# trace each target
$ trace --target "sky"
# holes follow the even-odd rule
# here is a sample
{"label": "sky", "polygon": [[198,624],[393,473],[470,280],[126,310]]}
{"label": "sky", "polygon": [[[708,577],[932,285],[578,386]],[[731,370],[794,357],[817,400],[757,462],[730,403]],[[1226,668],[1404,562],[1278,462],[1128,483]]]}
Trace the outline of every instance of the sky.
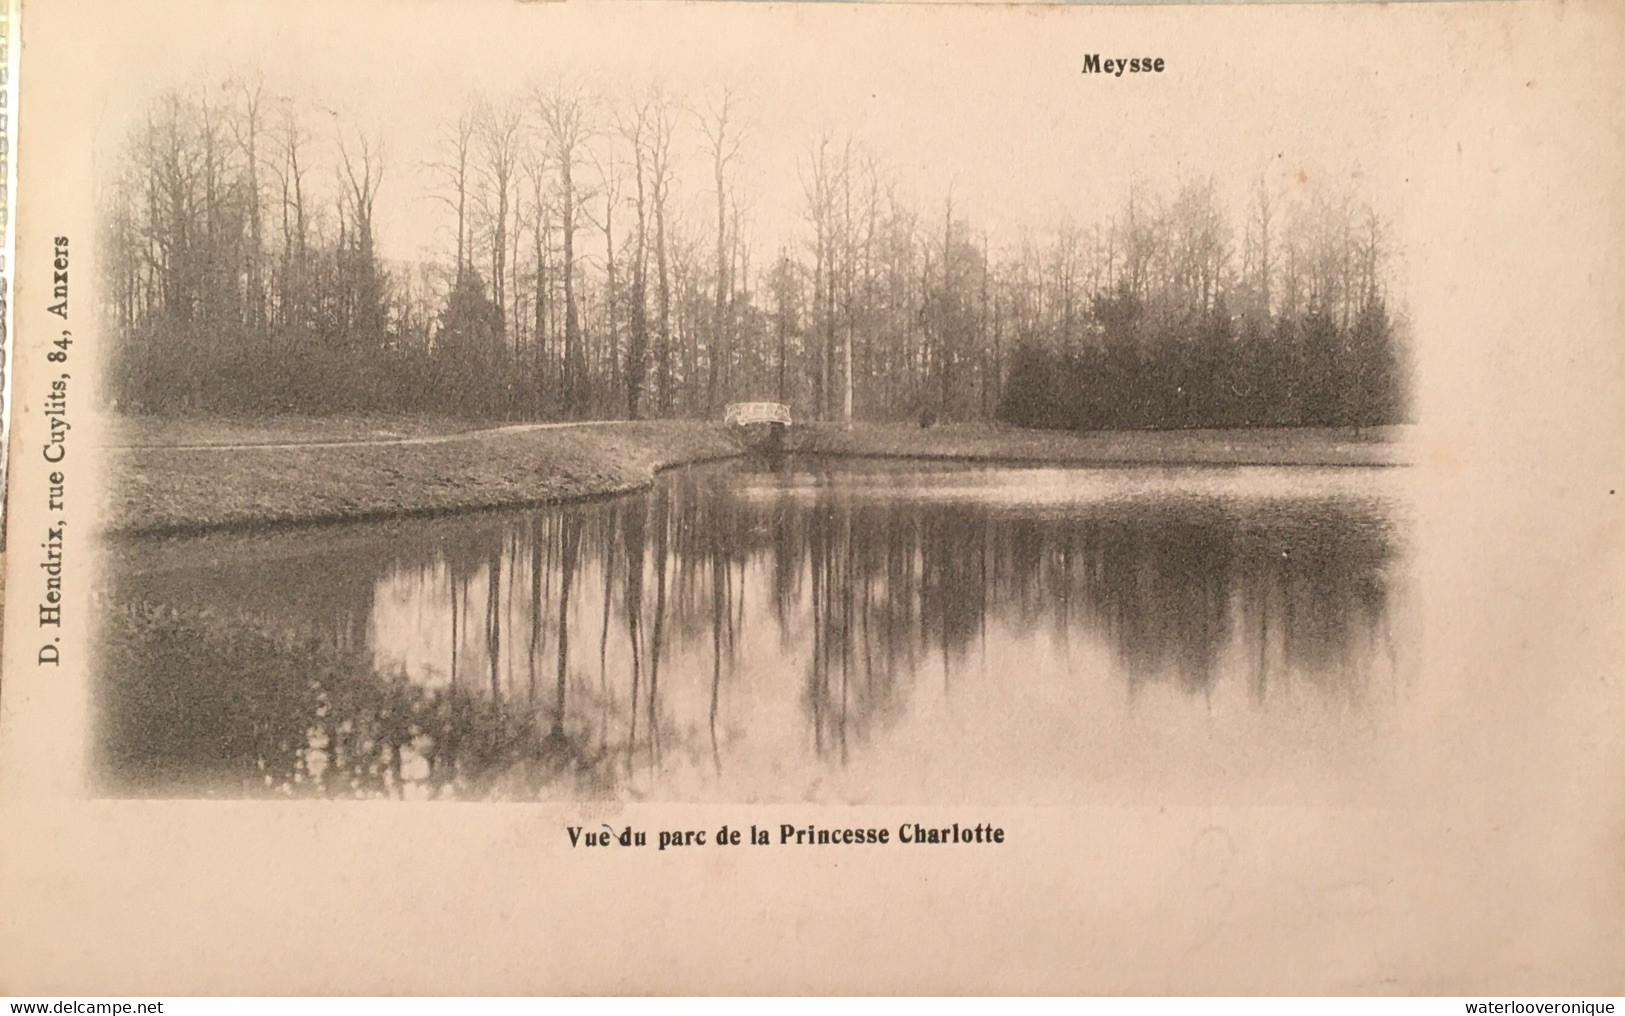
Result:
{"label": "sky", "polygon": [[[96,27],[102,108],[95,147],[108,158],[151,97],[170,87],[258,74],[270,90],[297,96],[318,141],[342,124],[382,139],[388,165],[377,208],[379,248],[391,259],[445,259],[454,235],[434,168],[446,127],[475,94],[520,96],[562,80],[599,96],[605,120],[615,103],[654,84],[688,107],[702,108],[731,86],[740,103],[746,136],[731,178],[746,199],[749,236],[766,252],[807,239],[801,169],[819,132],[855,139],[926,221],[936,221],[946,200],[997,248],[1031,233],[1043,237],[1068,218],[1086,227],[1117,210],[1132,181],[1154,193],[1170,193],[1182,179],[1213,177],[1238,220],[1247,193],[1261,173],[1282,198],[1317,187],[1353,189],[1391,221],[1404,212],[1409,171],[1407,137],[1422,126],[1410,95],[1419,82],[1408,61],[1390,60],[1354,10],[1352,32],[1310,10],[1272,7],[1266,32],[1258,8],[1203,10],[660,3],[365,2],[336,5],[292,0],[276,4],[175,5],[173,18],[102,9]],[[694,118],[676,137],[679,208],[700,228],[715,220],[711,184]],[[1165,72],[1117,77],[1082,73],[1086,54],[1162,57]]]}

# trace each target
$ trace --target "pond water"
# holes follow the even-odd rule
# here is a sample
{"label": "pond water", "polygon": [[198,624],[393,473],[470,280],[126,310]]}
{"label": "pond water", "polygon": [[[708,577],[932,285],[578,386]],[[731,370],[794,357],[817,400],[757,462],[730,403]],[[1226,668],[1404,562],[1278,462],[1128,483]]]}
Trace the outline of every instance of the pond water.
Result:
{"label": "pond water", "polygon": [[1005,468],[903,463],[736,462],[669,472],[647,493],[544,510],[113,544],[106,550],[97,692],[97,767],[106,793],[125,796],[290,796],[1027,804],[1239,795],[1290,799],[1312,787],[1358,785],[1384,766],[1387,740],[1406,701],[1406,577],[1399,470],[1283,468]]}

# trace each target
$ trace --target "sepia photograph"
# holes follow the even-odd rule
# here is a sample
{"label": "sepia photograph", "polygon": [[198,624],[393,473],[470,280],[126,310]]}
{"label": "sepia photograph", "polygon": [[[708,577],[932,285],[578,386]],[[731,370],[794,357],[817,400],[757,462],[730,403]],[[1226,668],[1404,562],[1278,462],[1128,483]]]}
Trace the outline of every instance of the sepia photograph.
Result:
{"label": "sepia photograph", "polygon": [[1619,548],[1622,345],[1621,18],[1602,3],[1118,7],[677,3],[85,3],[24,7],[17,314],[0,751],[0,813],[25,824],[3,874],[3,989],[118,993],[1079,992],[1113,994],[1617,994],[1625,989],[1625,818]]}
{"label": "sepia photograph", "polygon": [[111,794],[150,795],[1051,803],[1251,778],[1357,779],[1401,709],[1408,679],[1403,473],[1412,411],[1406,295],[1382,125],[1358,120],[1332,139],[1274,125],[1282,110],[1266,107],[1209,153],[1110,116],[1114,88],[1166,88],[1080,53],[1073,91],[1097,93],[1063,123],[994,65],[963,91],[814,61],[779,79],[686,52],[638,68],[571,65],[558,43],[538,74],[533,60],[416,96],[409,120],[388,116],[397,83],[293,80],[240,63],[160,84],[107,139],[97,216],[106,308],[102,397],[113,412],[110,531],[95,680],[96,774]]}

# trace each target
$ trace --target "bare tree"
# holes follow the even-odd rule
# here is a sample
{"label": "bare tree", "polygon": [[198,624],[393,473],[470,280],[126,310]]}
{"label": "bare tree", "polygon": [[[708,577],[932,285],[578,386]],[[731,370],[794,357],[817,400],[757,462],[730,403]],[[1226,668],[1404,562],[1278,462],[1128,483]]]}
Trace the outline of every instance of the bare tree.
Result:
{"label": "bare tree", "polygon": [[814,140],[811,152],[800,169],[807,217],[813,226],[814,283],[813,288],[813,311],[809,325],[817,337],[816,344],[818,351],[815,397],[819,418],[828,419],[831,413],[834,338],[835,334],[836,238],[835,203],[841,172],[830,152],[834,140],[826,130]]}
{"label": "bare tree", "polygon": [[525,166],[532,193],[531,211],[534,217],[531,226],[534,249],[534,270],[533,320],[530,361],[527,368],[528,380],[537,395],[533,411],[542,412],[542,394],[548,381],[550,358],[548,351],[550,327],[550,265],[548,239],[550,230],[548,173],[544,159],[534,153],[527,155]]}
{"label": "bare tree", "polygon": [[620,336],[618,318],[619,292],[617,272],[614,224],[614,212],[621,199],[621,187],[614,136],[606,136],[604,150],[594,155],[593,161],[599,178],[603,212],[601,218],[588,212],[588,216],[603,233],[605,249],[605,327],[610,391],[618,391],[621,386]]}
{"label": "bare tree", "polygon": [[264,328],[266,314],[263,271],[264,242],[262,193],[259,145],[263,127],[264,86],[257,76],[253,81],[237,80],[234,85],[240,96],[240,111],[234,123],[233,131],[244,158],[245,177],[244,188],[248,206],[247,213],[249,234],[244,266],[244,286],[250,326],[256,329]]}
{"label": "bare tree", "polygon": [[632,239],[629,335],[625,371],[625,403],[629,419],[639,419],[648,369],[648,329],[646,293],[649,201],[648,194],[649,161],[646,146],[651,130],[652,100],[646,97],[635,101],[616,118],[617,133],[629,145],[633,162],[635,229]]}
{"label": "bare tree", "polygon": [[[480,104],[474,113],[474,143],[478,160],[476,173],[480,184],[479,203],[488,225],[491,287],[493,302],[508,322],[507,261],[509,257],[509,233],[513,194],[520,166],[520,139],[523,120],[520,109],[513,103],[488,101]],[[515,331],[516,327],[511,326],[504,330]]]}
{"label": "bare tree", "polygon": [[730,346],[729,308],[731,287],[727,249],[727,196],[725,175],[729,165],[737,155],[743,139],[743,129],[738,125],[737,102],[733,88],[725,88],[700,117],[712,168],[716,200],[715,291],[711,340],[708,344],[708,375],[706,401],[708,410],[715,411],[719,369]]}
{"label": "bare tree", "polygon": [[577,192],[576,170],[592,132],[589,120],[588,100],[583,90],[556,83],[548,91],[536,94],[536,103],[558,182],[562,256],[561,270],[564,296],[564,335],[562,393],[566,410],[575,415],[585,408],[585,365],[575,287],[576,271],[574,241],[580,204],[588,196]]}
{"label": "bare tree", "polygon": [[304,189],[305,168],[300,163],[306,136],[299,121],[298,112],[292,100],[283,98],[280,131],[278,138],[279,163],[275,171],[280,183],[282,231],[282,262],[279,286],[279,307],[281,323],[286,327],[303,323],[303,306],[305,302],[309,232]]}
{"label": "bare tree", "polygon": [[343,341],[369,343],[375,348],[382,345],[386,328],[386,302],[385,281],[376,255],[373,224],[374,207],[384,172],[384,155],[380,143],[359,133],[348,140],[340,130],[337,147],[340,155],[343,188],[340,203],[342,231],[348,233],[349,243],[341,241],[339,253],[343,283],[348,293],[348,312],[340,326],[347,326]]}
{"label": "bare tree", "polygon": [[673,409],[672,318],[672,294],[668,229],[668,201],[672,179],[671,148],[675,124],[671,102],[663,92],[656,90],[649,97],[649,114],[646,149],[650,178],[650,189],[655,229],[655,256],[657,276],[658,318],[656,361],[660,411],[668,415]]}
{"label": "bare tree", "polygon": [[462,282],[469,263],[468,248],[468,209],[469,193],[472,181],[474,149],[478,122],[475,108],[465,109],[441,141],[448,158],[431,164],[449,183],[453,193],[449,195],[435,193],[435,197],[449,205],[455,214],[457,232],[454,279],[457,284]]}
{"label": "bare tree", "polygon": [[1253,278],[1253,286],[1258,304],[1258,313],[1263,320],[1269,317],[1272,302],[1271,287],[1274,264],[1272,246],[1273,206],[1272,197],[1265,178],[1261,173],[1254,182],[1251,214],[1248,223],[1249,250],[1244,256],[1244,269],[1250,268]]}

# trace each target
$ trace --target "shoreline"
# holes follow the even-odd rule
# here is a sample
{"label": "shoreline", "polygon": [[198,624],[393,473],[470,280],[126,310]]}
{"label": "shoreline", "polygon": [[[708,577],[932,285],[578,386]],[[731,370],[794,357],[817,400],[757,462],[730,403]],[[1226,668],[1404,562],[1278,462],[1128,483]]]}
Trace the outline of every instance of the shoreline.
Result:
{"label": "shoreline", "polygon": [[[101,537],[122,540],[279,530],[314,525],[421,518],[476,512],[512,510],[607,499],[649,488],[666,470],[750,455],[722,424],[692,421],[617,421],[564,426],[501,427],[436,434],[421,440],[195,442],[196,423],[187,423],[185,443],[110,447]],[[1396,467],[1407,464],[1403,438],[1392,428],[1362,433],[1334,429],[1093,432],[1081,433],[1032,431],[977,425],[945,425],[927,430],[905,425],[863,425],[847,430],[836,425],[812,424],[793,432],[784,453],[800,458],[972,463],[990,465],[1119,468],[1142,466]]]}
{"label": "shoreline", "polygon": [[899,424],[862,426],[848,431],[836,425],[813,424],[792,439],[786,450],[794,454],[879,459],[910,459],[928,461],[970,461],[996,465],[1066,465],[1102,467],[1181,466],[1385,467],[1407,465],[1408,428],[1263,428],[1068,432],[974,425],[945,425],[926,430]]}

